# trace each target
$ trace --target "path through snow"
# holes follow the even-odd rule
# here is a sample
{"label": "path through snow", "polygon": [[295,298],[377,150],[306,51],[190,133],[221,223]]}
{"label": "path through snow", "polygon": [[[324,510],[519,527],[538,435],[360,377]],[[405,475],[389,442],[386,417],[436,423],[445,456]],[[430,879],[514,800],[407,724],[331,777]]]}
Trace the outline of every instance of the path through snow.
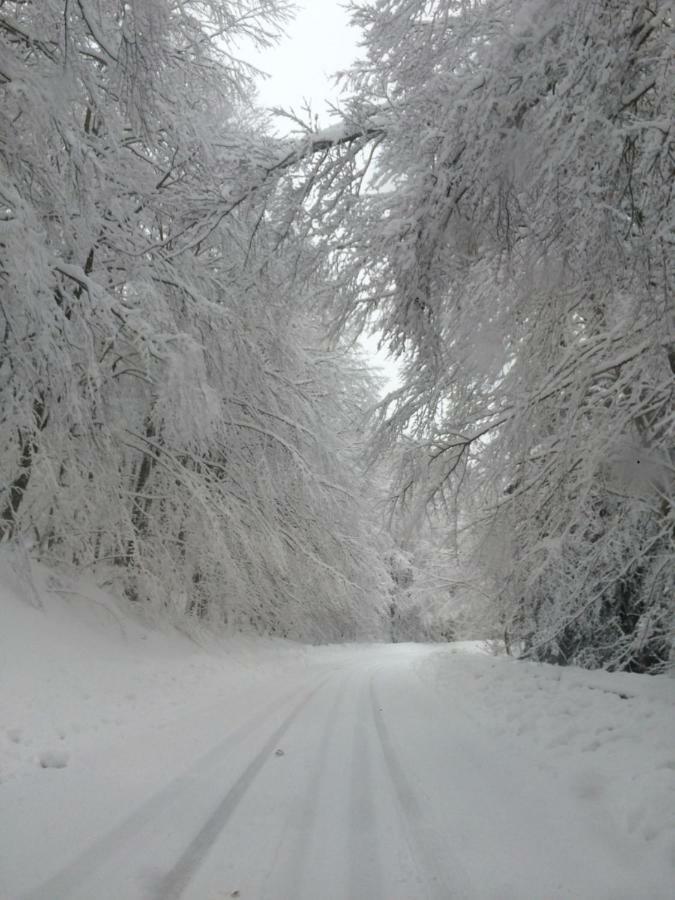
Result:
{"label": "path through snow", "polygon": [[[671,897],[675,870],[675,744],[672,679],[605,675],[515,663],[462,648],[406,645],[303,649],[280,645],[231,643],[227,657],[218,657],[186,641],[125,623],[124,635],[101,622],[83,621],[82,611],[52,597],[44,610],[30,609],[7,590],[2,597],[14,639],[3,644],[3,684],[24,698],[34,691],[29,714],[4,693],[0,737],[0,896],[9,900],[215,900],[237,896],[245,900],[451,900],[664,900]],[[66,768],[42,768],[38,759],[49,751],[44,723],[56,717],[56,745],[68,756]],[[94,718],[108,720],[100,732],[93,727]],[[135,698],[119,706],[120,691]],[[51,707],[41,702],[40,680]]]}

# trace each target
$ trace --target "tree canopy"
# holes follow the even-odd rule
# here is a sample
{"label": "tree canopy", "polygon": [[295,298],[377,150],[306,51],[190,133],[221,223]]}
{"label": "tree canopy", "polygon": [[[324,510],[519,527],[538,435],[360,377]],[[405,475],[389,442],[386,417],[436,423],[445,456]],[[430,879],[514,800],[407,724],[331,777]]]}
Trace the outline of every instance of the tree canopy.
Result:
{"label": "tree canopy", "polygon": [[[412,521],[434,516],[457,553],[470,556],[495,628],[530,658],[656,672],[671,653],[675,589],[675,308],[674,304],[675,46],[672,4],[663,0],[384,0],[350,6],[363,37],[363,54],[349,75],[350,95],[334,127],[283,141],[269,137],[251,91],[251,70],[238,59],[237,40],[271,41],[288,14],[284,3],[50,0],[40,3],[0,1],[0,286],[2,302],[0,530],[6,539],[33,538],[42,552],[80,566],[112,565],[132,599],[313,640],[383,633],[392,586],[392,544],[375,512],[383,470],[393,467],[393,505]],[[376,393],[345,347],[365,328],[375,328],[403,366],[403,384],[368,418]],[[378,477],[363,468],[366,442]]]}
{"label": "tree canopy", "polygon": [[672,9],[670,3],[550,0],[464,2],[385,0],[353,6],[355,19],[364,31],[365,58],[353,68],[351,117],[364,123],[375,117],[380,127],[368,176],[352,160],[352,149],[338,151],[315,182],[325,185],[312,210],[314,233],[321,233],[339,283],[334,308],[337,321],[363,325],[374,318],[392,352],[405,358],[405,383],[380,410],[379,448],[399,442],[398,501],[457,518],[491,585],[494,611],[511,641],[534,658],[644,670],[666,664],[672,635],[675,561],[673,544],[675,316],[673,301],[674,48]]}
{"label": "tree canopy", "polygon": [[168,611],[308,639],[337,639],[376,634],[387,581],[357,450],[366,430],[364,411],[372,396],[367,376],[342,348],[324,339],[315,296],[324,290],[322,271],[308,245],[286,232],[282,204],[265,206],[265,192],[250,190],[280,150],[266,135],[252,101],[250,72],[234,53],[237,38],[269,42],[286,12],[278,3],[54,1],[43,3],[1,3],[0,283],[2,291],[1,436],[0,528],[6,539],[31,540],[41,555],[81,567],[111,568],[131,599]]}

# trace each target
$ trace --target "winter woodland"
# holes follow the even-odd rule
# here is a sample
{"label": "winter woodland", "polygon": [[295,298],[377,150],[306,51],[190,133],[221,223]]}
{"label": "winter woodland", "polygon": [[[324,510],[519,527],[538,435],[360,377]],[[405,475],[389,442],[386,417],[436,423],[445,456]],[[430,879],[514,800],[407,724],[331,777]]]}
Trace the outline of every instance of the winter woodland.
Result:
{"label": "winter woodland", "polygon": [[[447,639],[461,626],[469,636],[502,639],[513,654],[564,664],[655,672],[665,668],[672,650],[675,595],[675,18],[670,0],[375,0],[350,5],[363,39],[359,59],[346,77],[347,97],[327,130],[288,114],[288,139],[275,137],[257,103],[246,48],[270,46],[290,19],[290,6],[274,0],[0,0],[0,538],[47,562],[107,579],[150,614],[202,627],[244,629],[316,642],[373,639]],[[403,368],[402,385],[384,399],[353,345],[359,333],[373,329]]]}

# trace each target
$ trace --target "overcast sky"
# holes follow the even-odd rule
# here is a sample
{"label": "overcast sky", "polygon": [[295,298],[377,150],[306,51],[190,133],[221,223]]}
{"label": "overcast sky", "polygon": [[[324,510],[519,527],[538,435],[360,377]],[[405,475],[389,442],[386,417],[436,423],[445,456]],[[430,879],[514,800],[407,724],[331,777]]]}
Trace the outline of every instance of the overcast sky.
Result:
{"label": "overcast sky", "polygon": [[278,106],[300,108],[305,99],[310,101],[314,111],[319,114],[322,125],[327,124],[326,101],[335,102],[338,98],[338,90],[332,76],[339,70],[348,68],[358,54],[359,31],[349,25],[347,11],[335,0],[300,0],[297,4],[297,15],[287,28],[288,35],[276,47],[259,54],[256,65],[271,76],[261,82],[259,88],[260,104],[267,107]]}
{"label": "overcast sky", "polygon": [[[322,126],[329,124],[328,105],[339,100],[339,90],[333,77],[336,72],[347,69],[359,54],[359,31],[350,26],[347,13],[337,0],[300,0],[295,18],[287,28],[288,35],[274,48],[265,51],[252,60],[256,66],[269,74],[269,78],[259,80],[259,102],[261,106],[291,108],[299,112],[305,100],[309,101]],[[380,369],[387,380],[386,390],[392,390],[397,384],[397,368],[387,355],[377,350],[378,336],[362,338],[362,345],[373,367]],[[285,130],[283,120],[277,120],[277,129],[281,134]]]}

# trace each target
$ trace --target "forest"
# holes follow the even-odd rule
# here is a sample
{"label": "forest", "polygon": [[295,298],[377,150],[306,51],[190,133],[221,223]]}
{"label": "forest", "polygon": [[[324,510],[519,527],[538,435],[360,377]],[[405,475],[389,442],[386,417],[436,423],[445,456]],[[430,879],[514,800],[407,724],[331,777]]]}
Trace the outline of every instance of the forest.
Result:
{"label": "forest", "polygon": [[[278,137],[256,99],[256,73],[245,54],[274,45],[293,15],[285,0],[0,0],[0,542],[51,566],[93,575],[150,615],[189,627],[249,631],[315,643],[375,640],[446,640],[456,635],[502,641],[514,656],[566,665],[658,674],[672,662],[675,595],[675,23],[669,0],[375,0],[348,5],[363,41],[329,128],[287,112],[287,137]],[[373,332],[401,367],[401,384],[384,397],[356,342]]]}

